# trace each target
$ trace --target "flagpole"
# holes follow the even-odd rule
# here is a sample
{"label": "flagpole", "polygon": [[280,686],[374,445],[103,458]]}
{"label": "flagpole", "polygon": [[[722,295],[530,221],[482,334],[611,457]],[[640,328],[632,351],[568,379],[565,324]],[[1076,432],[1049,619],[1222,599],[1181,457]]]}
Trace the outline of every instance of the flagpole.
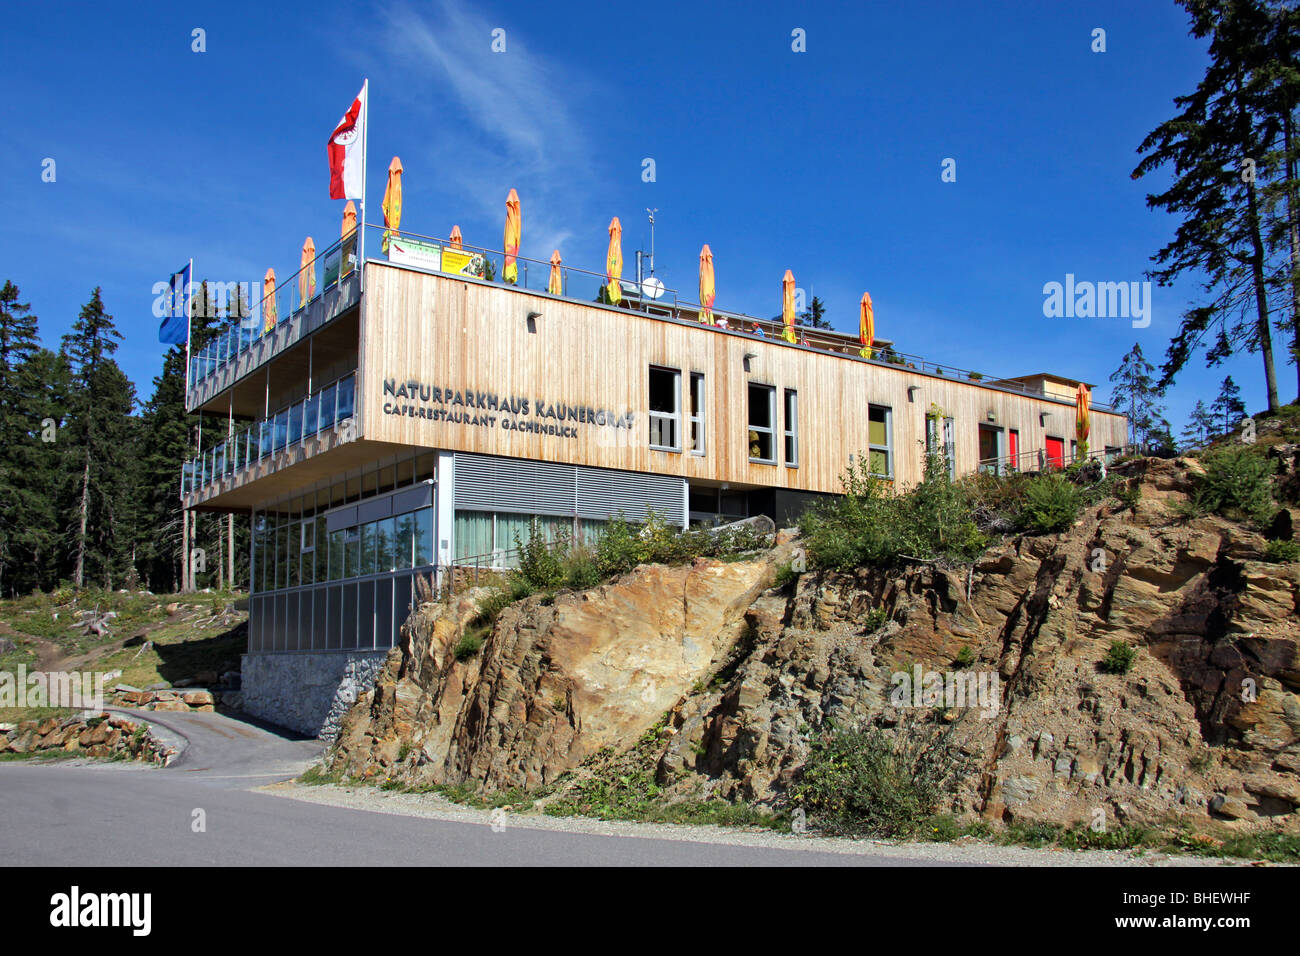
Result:
{"label": "flagpole", "polygon": [[368,91],[368,78],[364,78],[363,83],[363,98],[362,111],[364,118],[362,150],[363,181],[362,185],[360,234],[359,247],[359,288],[364,293],[365,244],[367,207],[366,202],[369,116]]}
{"label": "flagpole", "polygon": [[[191,364],[191,314],[190,291],[188,286],[185,293],[185,312],[187,325],[186,352],[186,378],[185,389],[187,402],[191,384],[190,380]],[[193,262],[192,257],[189,261],[189,286],[192,286],[193,272]]]}

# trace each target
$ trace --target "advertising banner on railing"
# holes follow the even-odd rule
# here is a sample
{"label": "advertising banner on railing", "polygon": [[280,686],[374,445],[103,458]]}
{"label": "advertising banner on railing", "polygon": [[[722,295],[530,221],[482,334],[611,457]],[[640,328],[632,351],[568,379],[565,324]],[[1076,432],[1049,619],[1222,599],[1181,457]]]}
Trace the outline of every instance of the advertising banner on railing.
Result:
{"label": "advertising banner on railing", "polygon": [[390,262],[405,264],[435,270],[442,270],[442,247],[436,243],[421,241],[399,236],[389,239],[388,258]]}

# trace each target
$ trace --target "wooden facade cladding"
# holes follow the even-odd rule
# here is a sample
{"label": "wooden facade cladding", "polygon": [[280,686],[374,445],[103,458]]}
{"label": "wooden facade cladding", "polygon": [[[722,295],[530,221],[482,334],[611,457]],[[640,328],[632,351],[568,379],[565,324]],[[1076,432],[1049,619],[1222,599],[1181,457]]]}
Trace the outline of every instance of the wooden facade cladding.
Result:
{"label": "wooden facade cladding", "polygon": [[[368,441],[676,475],[701,483],[837,492],[850,457],[868,452],[868,405],[891,408],[894,479],[906,486],[921,479],[927,413],[933,404],[953,420],[957,472],[975,471],[979,457],[979,424],[1018,430],[1020,452],[1044,448],[1048,435],[1064,439],[1066,449],[1074,435],[1073,401],[1030,395],[744,334],[566,300],[542,294],[372,262],[368,263],[361,317],[358,392],[360,432]],[[650,367],[680,370],[680,453],[650,448]],[[748,384],[775,386],[777,465],[749,461]],[[690,373],[703,373],[705,453],[697,456],[689,450]],[[1121,415],[1093,409],[1091,447],[1124,446],[1127,424]],[[783,457],[784,390],[798,393],[798,467],[787,467]],[[570,430],[552,435],[507,426]]]}

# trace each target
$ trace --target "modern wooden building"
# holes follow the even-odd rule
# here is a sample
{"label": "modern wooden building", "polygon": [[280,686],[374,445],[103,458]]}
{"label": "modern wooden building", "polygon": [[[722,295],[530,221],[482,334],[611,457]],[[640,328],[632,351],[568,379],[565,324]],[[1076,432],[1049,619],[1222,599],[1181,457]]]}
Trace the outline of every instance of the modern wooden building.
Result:
{"label": "modern wooden building", "polygon": [[[857,459],[901,489],[921,479],[927,446],[946,454],[952,473],[1060,466],[1073,455],[1075,381],[1048,374],[993,380],[898,352],[878,341],[873,359],[862,358],[855,336],[802,329],[800,345],[779,339],[780,324],[725,312],[730,329],[701,324],[696,305],[630,297],[617,306],[441,271],[439,262],[371,258],[358,268],[347,244],[324,253],[325,290],[300,304],[289,280],[266,331],[236,331],[192,358],[187,407],[221,417],[226,426],[214,441],[210,424],[181,491],[186,508],[246,514],[252,522],[249,675],[272,674],[274,656],[307,654],[325,663],[275,663],[288,685],[311,680],[311,666],[333,675],[355,654],[379,655],[392,645],[411,600],[415,573],[441,578],[457,563],[509,565],[517,536],[526,537],[533,521],[588,537],[613,515],[643,518],[651,509],[673,522],[730,520],[762,513],[787,522],[813,497],[840,492],[843,471]],[[1093,454],[1115,453],[1126,441],[1125,418],[1094,404],[1091,421]],[[315,722],[266,705],[262,715],[302,729]],[[263,681],[266,700],[287,692],[270,677]]]}

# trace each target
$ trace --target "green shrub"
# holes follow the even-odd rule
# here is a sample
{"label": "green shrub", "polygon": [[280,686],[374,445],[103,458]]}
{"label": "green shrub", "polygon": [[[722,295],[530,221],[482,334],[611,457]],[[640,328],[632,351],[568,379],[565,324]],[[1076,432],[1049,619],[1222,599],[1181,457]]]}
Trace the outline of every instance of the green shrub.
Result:
{"label": "green shrub", "polygon": [[1083,501],[1077,486],[1062,476],[1053,474],[1039,477],[1026,485],[1018,523],[1021,529],[1031,533],[1042,534],[1058,532],[1068,528],[1076,519]]}
{"label": "green shrub", "polygon": [[1114,674],[1125,674],[1130,671],[1137,656],[1137,649],[1130,646],[1122,640],[1112,640],[1106,656],[1099,665],[1102,671]]}
{"label": "green shrub", "polygon": [[969,645],[964,645],[959,650],[953,662],[953,666],[958,669],[962,669],[970,667],[975,661],[975,653]]}
{"label": "green shrub", "polygon": [[846,494],[808,510],[801,518],[800,526],[810,560],[819,567],[847,569],[871,565],[886,565],[908,559],[929,560],[942,557],[965,561],[979,554],[988,542],[973,521],[972,501],[964,485],[950,482],[941,456],[928,456],[924,480],[904,494],[895,494],[887,482],[869,473],[866,459],[861,455],[842,477]]}
{"label": "green shrub", "polygon": [[791,797],[796,806],[803,806],[823,830],[834,833],[903,836],[912,834],[937,812],[945,796],[954,792],[973,767],[954,742],[954,726],[907,720],[889,737],[879,727],[857,730],[836,730],[814,743]]}
{"label": "green shrub", "polygon": [[863,634],[868,635],[877,631],[887,623],[889,619],[889,614],[884,608],[878,607],[870,610],[863,619]]}
{"label": "green shrub", "polygon": [[1276,563],[1286,563],[1300,561],[1300,542],[1275,540],[1269,540],[1266,545],[1264,555],[1264,560]]}
{"label": "green shrub", "polygon": [[1278,463],[1249,448],[1225,447],[1207,454],[1203,460],[1206,471],[1193,496],[1195,507],[1237,521],[1246,520],[1259,524],[1267,522],[1274,512],[1271,477]]}
{"label": "green shrub", "polygon": [[484,629],[468,629],[462,636],[454,648],[454,655],[457,661],[464,661],[476,654],[482,647],[484,636]]}
{"label": "green shrub", "polygon": [[595,564],[594,556],[590,550],[581,547],[572,549],[562,561],[563,581],[565,586],[578,590],[582,590],[594,587],[601,583],[602,578]]}
{"label": "green shrub", "polygon": [[798,581],[799,573],[794,570],[792,562],[787,562],[780,565],[775,571],[773,587],[777,589],[783,589],[793,582]]}
{"label": "green shrub", "polygon": [[531,523],[527,541],[522,543],[517,532],[514,539],[519,556],[517,573],[537,591],[559,586],[565,581],[564,559],[568,551],[568,537],[562,533],[554,543],[548,541],[538,522],[535,518]]}

